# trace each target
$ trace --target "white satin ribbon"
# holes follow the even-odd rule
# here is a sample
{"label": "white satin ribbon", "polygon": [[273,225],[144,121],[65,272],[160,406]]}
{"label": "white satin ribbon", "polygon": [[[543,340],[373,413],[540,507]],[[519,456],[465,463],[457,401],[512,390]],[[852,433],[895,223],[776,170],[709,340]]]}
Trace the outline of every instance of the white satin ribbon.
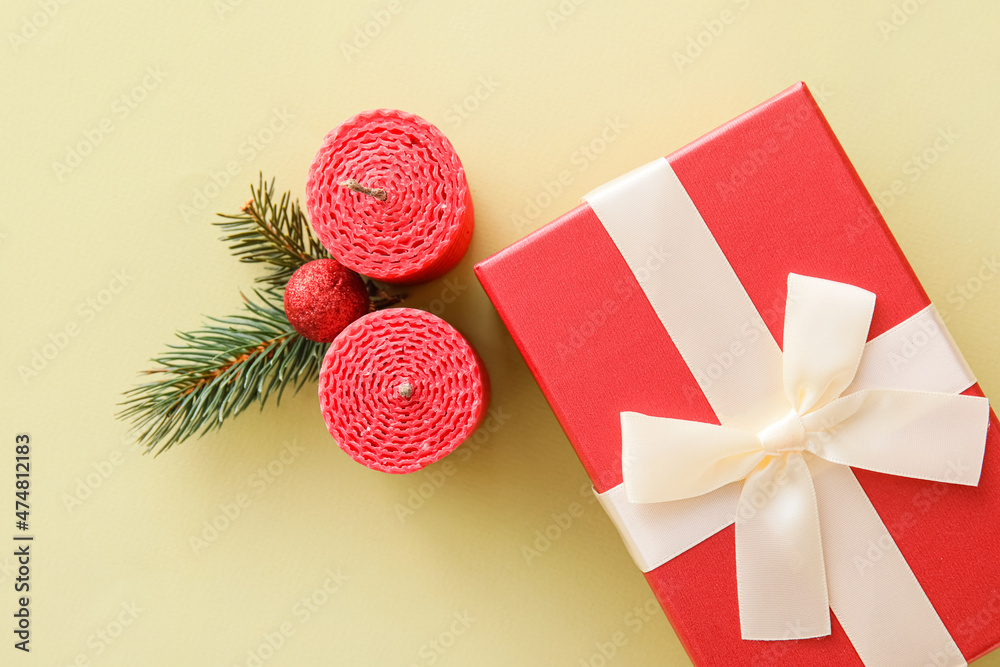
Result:
{"label": "white satin ribbon", "polygon": [[[938,481],[976,485],[981,467],[990,408],[985,399],[952,395],[975,382],[932,306],[865,345],[875,298],[870,292],[839,283],[790,274],[782,354],[694,205],[666,161],[660,159],[586,197],[615,242],[719,418],[722,426],[622,413],[624,484],[598,496],[620,529],[639,566],[648,571],[736,521],[738,587],[742,634],[746,639],[793,639],[829,635],[831,604],[865,664],[915,664],[931,656],[948,655],[950,665],[965,664],[950,637],[848,466]],[[878,544],[879,564],[872,576],[853,575],[857,545]],[[644,267],[651,248],[665,248],[673,261],[652,272]],[[893,637],[913,637],[903,647]]]}

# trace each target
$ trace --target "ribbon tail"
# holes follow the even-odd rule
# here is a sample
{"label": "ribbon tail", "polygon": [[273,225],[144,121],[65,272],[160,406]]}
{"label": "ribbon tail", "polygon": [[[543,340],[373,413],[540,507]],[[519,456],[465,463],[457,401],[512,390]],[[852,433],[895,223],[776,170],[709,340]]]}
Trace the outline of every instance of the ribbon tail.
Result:
{"label": "ribbon tail", "polygon": [[809,469],[801,453],[792,453],[774,458],[748,476],[741,494],[736,521],[736,552],[738,592],[742,638],[752,640],[783,640],[821,637],[831,634],[831,623],[817,501]]}

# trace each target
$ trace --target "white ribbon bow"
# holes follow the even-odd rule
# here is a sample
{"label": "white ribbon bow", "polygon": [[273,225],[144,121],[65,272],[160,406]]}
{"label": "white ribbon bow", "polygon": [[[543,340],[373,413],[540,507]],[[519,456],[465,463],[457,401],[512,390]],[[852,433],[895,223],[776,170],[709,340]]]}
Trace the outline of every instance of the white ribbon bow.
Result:
{"label": "white ribbon bow", "polygon": [[[830,616],[822,538],[813,475],[824,465],[817,458],[836,464],[914,478],[976,486],[982,466],[956,466],[955,461],[983,461],[990,406],[985,398],[939,393],[885,389],[869,389],[842,395],[852,382],[863,354],[875,302],[875,294],[850,285],[789,273],[782,361],[783,383],[790,410],[786,417],[755,432],[703,423],[648,416],[632,412],[621,412],[624,488],[630,503],[659,503],[701,496],[736,481],[745,479],[739,505],[753,507],[753,512],[736,512],[736,559],[741,626],[743,639],[773,640],[830,635]],[[790,637],[787,627],[798,628]]]}

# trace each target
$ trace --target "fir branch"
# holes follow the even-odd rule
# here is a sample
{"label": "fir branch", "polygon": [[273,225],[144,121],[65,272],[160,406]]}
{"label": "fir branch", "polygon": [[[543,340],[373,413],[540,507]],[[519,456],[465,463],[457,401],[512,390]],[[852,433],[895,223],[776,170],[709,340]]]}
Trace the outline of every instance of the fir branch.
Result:
{"label": "fir branch", "polygon": [[274,178],[268,184],[261,173],[257,187],[250,186],[252,197],[236,215],[218,214],[224,221],[212,223],[222,228],[225,232],[221,239],[229,244],[231,252],[242,262],[261,263],[269,264],[271,271],[256,280],[277,287],[282,287],[294,271],[303,264],[314,259],[329,258],[328,252],[313,234],[309,222],[298,201],[293,201],[290,192],[285,191],[277,201],[275,197]]}
{"label": "fir branch", "polygon": [[[267,263],[272,271],[256,279],[270,287],[283,288],[296,269],[311,260],[331,258],[329,253],[313,233],[311,226],[298,201],[293,201],[288,190],[276,201],[274,179],[266,183],[261,172],[257,187],[251,186],[252,198],[245,203],[238,214],[216,214],[224,220],[212,223],[226,231],[220,240],[228,243],[233,254],[242,262]],[[388,293],[383,286],[367,276],[360,276],[368,288],[373,310],[390,307],[404,300],[407,295]]]}
{"label": "fir branch", "polygon": [[158,454],[188,437],[204,434],[220,426],[227,417],[234,416],[256,401],[263,407],[270,395],[275,394],[277,404],[286,388],[294,384],[296,391],[307,382],[316,380],[327,345],[310,341],[295,332],[284,314],[281,295],[276,289],[257,291],[257,301],[244,297],[244,311],[238,315],[222,318],[209,318],[210,322],[195,331],[177,333],[180,343],[168,346],[170,350],[152,359],[160,367],[144,372],[156,376],[153,381],[139,385],[128,391],[119,418],[131,420],[140,445]]}
{"label": "fir branch", "polygon": [[[308,381],[316,381],[327,345],[308,340],[296,332],[284,314],[283,293],[287,281],[297,268],[309,261],[330,257],[315,235],[304,212],[288,191],[275,199],[274,179],[266,183],[261,173],[257,187],[251,186],[252,197],[236,215],[219,214],[223,221],[212,223],[224,229],[223,239],[241,262],[264,263],[270,271],[256,280],[264,284],[255,301],[244,297],[244,312],[226,318],[211,318],[202,328],[189,332],[178,332],[179,343],[168,345],[168,351],[152,359],[159,367],[143,372],[153,378],[127,391],[117,418],[131,420],[139,444],[158,455],[184,439],[212,431],[256,401],[262,407],[273,393],[278,403],[286,387],[300,388]],[[373,310],[394,306],[407,296],[388,293],[379,283],[361,275],[368,289]]]}

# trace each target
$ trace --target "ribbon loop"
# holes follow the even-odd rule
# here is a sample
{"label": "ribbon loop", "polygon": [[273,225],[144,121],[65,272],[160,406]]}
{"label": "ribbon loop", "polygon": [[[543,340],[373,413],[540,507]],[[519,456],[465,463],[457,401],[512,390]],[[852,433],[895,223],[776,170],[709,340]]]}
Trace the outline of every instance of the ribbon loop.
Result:
{"label": "ribbon loop", "polygon": [[623,438],[623,475],[628,501],[635,503],[652,503],[685,499],[703,495],[747,476],[765,456],[755,435],[741,430],[705,423],[652,417],[638,413],[622,412],[621,419]]}
{"label": "ribbon loop", "polygon": [[827,403],[837,397],[852,383],[864,350],[875,303],[875,294],[851,285],[790,273],[787,282],[788,287],[783,336],[783,377],[786,399],[801,415]]}

